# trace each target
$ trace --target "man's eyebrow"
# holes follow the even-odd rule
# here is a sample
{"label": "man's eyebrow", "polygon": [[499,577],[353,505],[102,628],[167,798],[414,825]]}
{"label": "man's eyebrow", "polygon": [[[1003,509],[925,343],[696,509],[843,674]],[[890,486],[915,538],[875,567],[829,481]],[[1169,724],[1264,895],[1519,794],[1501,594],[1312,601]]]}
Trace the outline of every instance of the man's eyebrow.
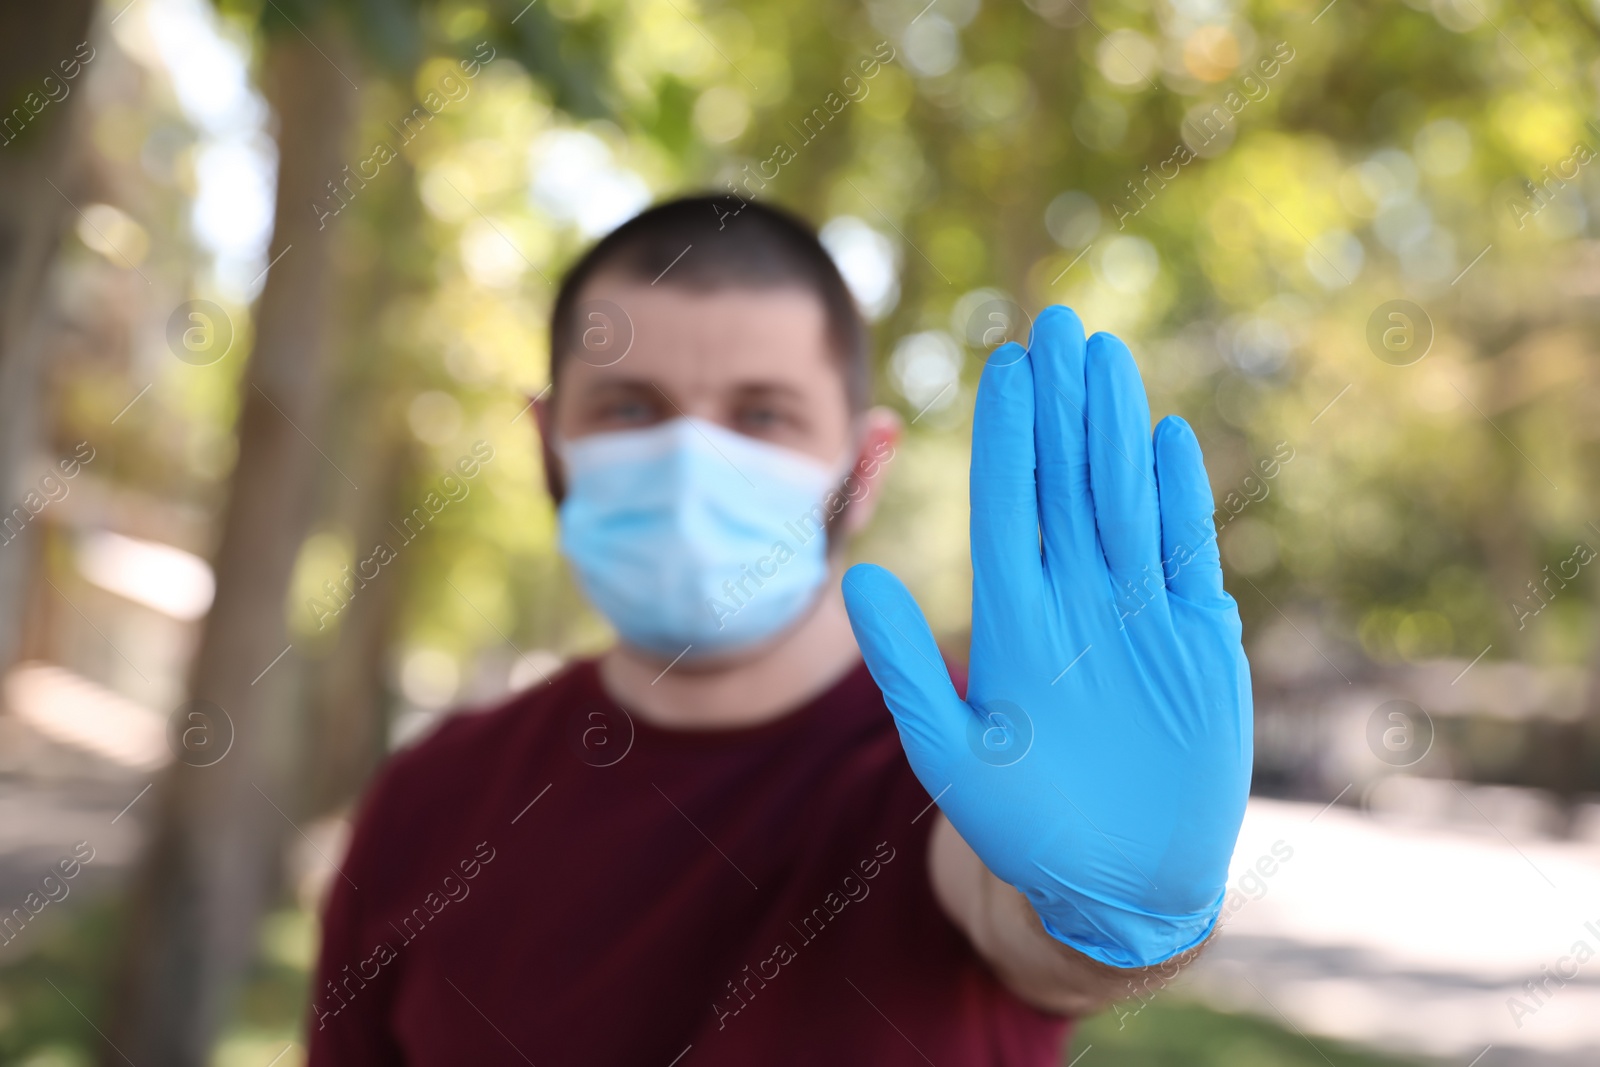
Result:
{"label": "man's eyebrow", "polygon": [[780,381],[766,381],[746,382],[736,384],[734,388],[735,393],[745,397],[752,396],[776,395],[800,399],[804,399],[804,394],[801,389],[791,383]]}
{"label": "man's eyebrow", "polygon": [[657,388],[653,382],[647,379],[637,378],[622,378],[609,377],[592,382],[585,391],[590,394],[609,392],[634,392],[653,393]]}

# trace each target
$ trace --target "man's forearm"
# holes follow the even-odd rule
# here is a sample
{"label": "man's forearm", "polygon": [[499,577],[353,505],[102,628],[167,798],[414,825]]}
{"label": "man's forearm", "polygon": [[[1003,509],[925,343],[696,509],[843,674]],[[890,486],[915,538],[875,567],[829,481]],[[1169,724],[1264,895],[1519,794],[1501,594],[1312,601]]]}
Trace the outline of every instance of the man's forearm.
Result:
{"label": "man's forearm", "polygon": [[1150,967],[1122,969],[1105,965],[1078,952],[1049,935],[1024,895],[992,874],[942,814],[930,841],[929,870],[935,894],[944,909],[1013,993],[1039,1008],[1063,1014],[1082,1015],[1099,1011],[1118,999],[1146,995],[1168,982],[1199,953],[1201,946]]}

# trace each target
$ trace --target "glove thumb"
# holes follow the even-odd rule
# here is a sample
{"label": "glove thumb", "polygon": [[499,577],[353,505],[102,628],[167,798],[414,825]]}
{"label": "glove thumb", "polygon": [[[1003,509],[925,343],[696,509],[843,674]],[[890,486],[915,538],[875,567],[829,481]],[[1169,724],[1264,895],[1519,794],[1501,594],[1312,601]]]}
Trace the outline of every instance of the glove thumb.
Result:
{"label": "glove thumb", "polygon": [[849,569],[843,577],[843,596],[852,628],[870,673],[885,697],[913,766],[920,773],[944,761],[938,756],[954,741],[968,712],[955,690],[925,617],[909,591],[892,573],[876,565],[860,564]]}

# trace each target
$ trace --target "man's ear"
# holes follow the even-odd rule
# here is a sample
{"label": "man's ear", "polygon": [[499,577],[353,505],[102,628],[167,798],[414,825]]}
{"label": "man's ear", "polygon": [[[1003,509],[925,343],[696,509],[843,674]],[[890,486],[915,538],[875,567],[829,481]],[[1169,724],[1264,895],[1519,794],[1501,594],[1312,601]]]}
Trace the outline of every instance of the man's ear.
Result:
{"label": "man's ear", "polygon": [[564,480],[559,458],[553,446],[556,439],[552,398],[552,390],[547,388],[531,402],[540,442],[542,464],[546,488],[555,504],[559,507],[564,497]]}
{"label": "man's ear", "polygon": [[857,455],[845,481],[844,490],[851,503],[842,516],[845,533],[852,535],[864,528],[875,512],[888,467],[892,462],[903,431],[903,423],[898,413],[891,408],[878,406],[870,409],[858,418],[861,428]]}

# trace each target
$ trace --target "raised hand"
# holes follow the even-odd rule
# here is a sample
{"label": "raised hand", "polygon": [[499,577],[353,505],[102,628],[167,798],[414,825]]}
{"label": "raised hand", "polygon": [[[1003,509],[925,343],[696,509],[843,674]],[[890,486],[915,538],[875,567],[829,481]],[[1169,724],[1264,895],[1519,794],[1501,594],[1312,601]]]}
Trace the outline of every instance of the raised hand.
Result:
{"label": "raised hand", "polygon": [[991,871],[1024,892],[1053,938],[1117,968],[1153,965],[1202,942],[1215,924],[1248,792],[1252,755],[1252,694],[1236,605],[1223,587],[1212,516],[1213,501],[1197,440],[1185,421],[1169,415],[1152,433],[1144,386],[1126,345],[1108,333],[1086,338],[1077,315],[1057,305],[1039,315],[1027,351],[1012,343],[993,352],[981,378],[975,411],[971,470],[972,632],[967,700],[958,697],[920,608],[896,577],[876,565],[856,565],[843,578],[847,608],[862,653],[892,712],[912,768],[954,826]]}

